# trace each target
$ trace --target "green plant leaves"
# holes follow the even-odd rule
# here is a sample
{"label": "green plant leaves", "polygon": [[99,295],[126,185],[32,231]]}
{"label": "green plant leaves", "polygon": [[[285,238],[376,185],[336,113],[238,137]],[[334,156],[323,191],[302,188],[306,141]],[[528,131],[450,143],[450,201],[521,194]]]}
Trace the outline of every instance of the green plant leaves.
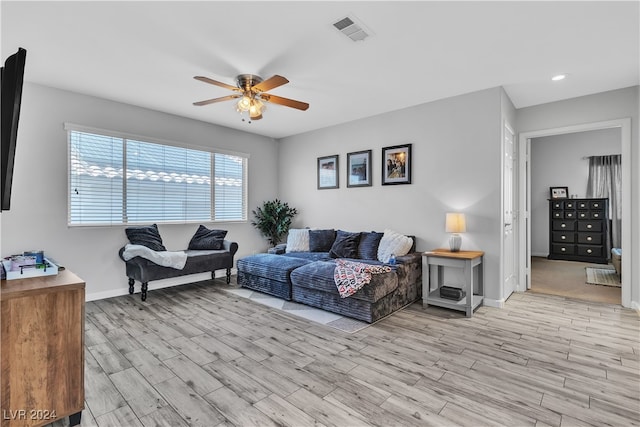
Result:
{"label": "green plant leaves", "polygon": [[254,227],[260,231],[262,235],[266,237],[270,244],[274,246],[281,242],[282,238],[289,231],[293,217],[298,213],[295,208],[291,208],[288,204],[277,199],[270,201],[265,201],[262,206],[252,211],[254,218],[251,223]]}

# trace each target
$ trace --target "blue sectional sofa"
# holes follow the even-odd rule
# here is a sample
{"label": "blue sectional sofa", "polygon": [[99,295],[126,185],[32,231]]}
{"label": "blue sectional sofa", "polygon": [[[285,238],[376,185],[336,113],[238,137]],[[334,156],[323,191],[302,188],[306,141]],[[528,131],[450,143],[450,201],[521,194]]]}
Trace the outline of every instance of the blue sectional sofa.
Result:
{"label": "blue sectional sofa", "polygon": [[[363,237],[352,257],[340,257],[341,253],[330,250],[328,244],[317,246],[311,245],[310,250],[287,251],[287,245],[280,245],[267,253],[250,256],[237,260],[238,284],[243,287],[326,310],[346,316],[372,323],[421,298],[422,262],[420,253],[415,251],[415,238],[411,237],[412,241],[409,253],[396,257],[395,265],[380,261],[377,256],[377,246],[362,249],[362,245],[371,244],[370,233],[362,233]],[[391,271],[372,275],[371,282],[349,297],[341,298],[333,278],[337,259],[344,259],[374,265],[386,265],[391,267]]]}

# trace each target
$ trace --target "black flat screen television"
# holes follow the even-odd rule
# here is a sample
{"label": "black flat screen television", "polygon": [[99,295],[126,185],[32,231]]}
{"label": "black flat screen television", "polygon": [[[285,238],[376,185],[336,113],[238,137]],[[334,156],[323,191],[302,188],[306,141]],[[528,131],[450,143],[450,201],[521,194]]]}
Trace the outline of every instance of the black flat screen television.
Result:
{"label": "black flat screen television", "polygon": [[0,210],[9,210],[10,206],[14,164],[15,152],[23,86],[24,69],[26,57],[26,50],[20,47],[17,52],[9,57],[6,61],[0,72],[1,100],[1,119],[0,160],[1,169],[0,178],[1,186],[0,190],[1,202]]}

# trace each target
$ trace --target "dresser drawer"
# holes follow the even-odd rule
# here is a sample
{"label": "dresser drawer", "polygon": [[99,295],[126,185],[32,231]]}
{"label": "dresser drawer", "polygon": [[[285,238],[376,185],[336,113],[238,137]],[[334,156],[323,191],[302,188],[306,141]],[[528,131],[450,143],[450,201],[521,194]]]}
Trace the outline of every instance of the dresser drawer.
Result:
{"label": "dresser drawer", "polygon": [[564,202],[562,201],[553,201],[552,204],[552,209],[564,209]]}
{"label": "dresser drawer", "polygon": [[602,231],[602,222],[600,221],[578,221],[578,231],[588,231],[597,232]]}
{"label": "dresser drawer", "polygon": [[602,246],[579,245],[578,245],[577,249],[578,251],[578,255],[580,256],[591,257],[602,257]]}
{"label": "dresser drawer", "polygon": [[591,201],[590,204],[590,208],[591,210],[598,209],[603,209],[605,205],[602,201]]}
{"label": "dresser drawer", "polygon": [[588,210],[590,207],[590,203],[587,201],[578,201],[577,204],[577,208],[580,209]]}
{"label": "dresser drawer", "polygon": [[567,219],[573,219],[577,218],[577,216],[576,211],[564,211],[564,218]]}
{"label": "dresser drawer", "polygon": [[553,242],[558,243],[574,243],[575,241],[575,233],[573,233],[553,232]]}
{"label": "dresser drawer", "polygon": [[562,210],[556,210],[552,211],[552,218],[555,219],[564,219],[565,217],[565,212]]}
{"label": "dresser drawer", "polygon": [[565,255],[571,255],[575,254],[575,245],[569,244],[565,245],[561,244],[554,244],[556,243],[552,244],[552,251],[554,254]]}
{"label": "dresser drawer", "polygon": [[603,240],[602,235],[603,234],[593,233],[578,233],[578,235],[577,239],[578,243],[584,244],[601,245]]}
{"label": "dresser drawer", "polygon": [[590,211],[583,210],[579,210],[577,213],[577,218],[580,219],[591,219],[591,216]]}
{"label": "dresser drawer", "polygon": [[604,211],[598,210],[594,210],[590,212],[590,218],[593,219],[600,219],[605,217],[604,215]]}
{"label": "dresser drawer", "polygon": [[553,230],[560,231],[571,231],[575,230],[575,225],[576,221],[553,220],[552,223]]}

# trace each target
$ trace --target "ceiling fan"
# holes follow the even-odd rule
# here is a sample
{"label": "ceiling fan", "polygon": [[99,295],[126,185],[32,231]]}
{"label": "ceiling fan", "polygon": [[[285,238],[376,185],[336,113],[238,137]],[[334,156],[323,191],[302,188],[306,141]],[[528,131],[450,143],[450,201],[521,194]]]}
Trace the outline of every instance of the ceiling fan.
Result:
{"label": "ceiling fan", "polygon": [[194,79],[228,89],[239,93],[192,103],[196,106],[202,106],[210,104],[239,98],[236,107],[237,111],[241,113],[248,112],[250,120],[258,120],[262,118],[262,113],[265,108],[263,101],[281,105],[304,111],[309,108],[309,104],[299,101],[273,95],[265,92],[278,87],[290,82],[284,77],[275,75],[264,81],[260,76],[249,74],[241,74],[236,77],[236,81],[237,87],[202,76],[195,76]]}

